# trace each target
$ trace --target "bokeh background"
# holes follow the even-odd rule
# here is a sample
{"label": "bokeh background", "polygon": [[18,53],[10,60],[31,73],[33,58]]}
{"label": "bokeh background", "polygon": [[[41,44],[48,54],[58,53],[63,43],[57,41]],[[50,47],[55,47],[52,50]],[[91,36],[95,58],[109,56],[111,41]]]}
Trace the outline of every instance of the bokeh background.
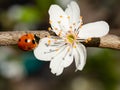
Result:
{"label": "bokeh background", "polygon": [[[62,75],[58,76],[51,74],[49,67],[49,62],[44,62],[37,60],[34,56],[32,51],[26,52],[21,50],[16,46],[1,46],[0,49],[0,90],[120,90],[120,51],[109,49],[87,48],[88,50],[88,54],[86,66],[84,67],[83,71],[79,71],[75,72],[75,68],[74,63],[69,67],[65,69]],[[61,7],[66,8],[66,5],[72,0],[0,0],[0,31],[30,30],[47,30],[47,29],[49,25],[48,23],[49,19],[48,10],[50,5],[55,3],[60,5]],[[120,0],[77,0],[77,1],[80,6],[81,12],[82,17],[83,15],[83,22],[86,23],[92,22],[100,20],[104,20],[108,22],[110,26],[110,33],[116,34],[120,36]]]}

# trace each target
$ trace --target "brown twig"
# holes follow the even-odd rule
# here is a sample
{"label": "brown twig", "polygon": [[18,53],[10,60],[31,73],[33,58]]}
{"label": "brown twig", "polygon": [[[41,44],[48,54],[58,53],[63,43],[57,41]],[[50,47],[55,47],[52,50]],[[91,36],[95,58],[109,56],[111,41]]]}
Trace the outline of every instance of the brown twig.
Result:
{"label": "brown twig", "polygon": [[[19,38],[23,35],[27,33],[33,33],[37,35],[38,37],[43,38],[49,36],[51,35],[49,34],[54,35],[54,33],[50,32],[43,30],[45,31],[14,31],[0,32],[0,46],[12,45],[16,45],[18,41]],[[83,42],[82,42],[85,46],[90,47],[95,47],[108,48],[120,50],[120,37],[116,35],[109,34],[105,36],[100,38],[92,38],[92,40],[87,43]]]}

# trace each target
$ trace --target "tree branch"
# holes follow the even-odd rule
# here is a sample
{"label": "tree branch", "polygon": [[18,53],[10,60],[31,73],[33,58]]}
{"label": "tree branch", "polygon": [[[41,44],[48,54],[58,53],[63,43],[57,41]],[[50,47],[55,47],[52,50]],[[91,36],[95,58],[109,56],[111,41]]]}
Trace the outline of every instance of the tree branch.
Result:
{"label": "tree branch", "polygon": [[[38,37],[43,38],[51,35],[55,36],[55,35],[54,33],[43,30],[44,31],[14,31],[0,32],[0,46],[12,45],[16,45],[18,41],[19,38],[23,35],[27,33],[32,33],[37,35]],[[108,48],[120,50],[120,36],[109,34],[105,36],[100,38],[92,38],[90,42],[89,40],[86,44],[86,42],[81,42],[87,47],[93,47]]]}

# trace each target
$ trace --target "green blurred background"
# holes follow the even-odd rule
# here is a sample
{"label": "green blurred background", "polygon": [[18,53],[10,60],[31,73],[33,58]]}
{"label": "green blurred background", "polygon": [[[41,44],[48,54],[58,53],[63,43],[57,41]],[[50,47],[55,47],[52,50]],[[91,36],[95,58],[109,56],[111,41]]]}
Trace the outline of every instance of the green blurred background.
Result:
{"label": "green blurred background", "polygon": [[[79,71],[75,72],[75,68],[74,63],[69,67],[65,69],[62,75],[58,77],[52,74],[51,73],[49,67],[49,62],[44,62],[37,60],[34,56],[32,51],[28,52],[21,51],[17,46],[4,46],[0,47],[0,90],[120,90],[120,51],[108,49],[88,48],[88,54],[86,66],[84,67],[83,71]],[[71,0],[0,0],[0,30],[3,31],[12,31],[19,30],[23,31],[28,30],[48,30],[46,29],[50,26],[48,23],[49,19],[48,10],[50,5],[55,3],[60,5],[61,7],[66,8],[66,6]],[[82,17],[83,15],[83,23],[87,23],[100,20],[104,20],[108,22],[110,26],[110,33],[112,33],[116,34],[120,36],[120,0],[77,0],[77,1],[80,6],[81,12]]]}

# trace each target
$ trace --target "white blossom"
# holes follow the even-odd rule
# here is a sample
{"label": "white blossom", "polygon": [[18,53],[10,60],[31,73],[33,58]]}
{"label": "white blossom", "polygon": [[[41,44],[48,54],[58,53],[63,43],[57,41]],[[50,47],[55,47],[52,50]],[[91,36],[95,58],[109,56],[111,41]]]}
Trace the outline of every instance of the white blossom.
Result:
{"label": "white blossom", "polygon": [[50,18],[51,30],[56,33],[59,37],[60,38],[55,38],[49,37],[41,39],[36,49],[35,47],[34,53],[35,57],[40,60],[46,61],[50,61],[50,68],[52,73],[58,75],[60,75],[63,71],[63,69],[67,67],[75,60],[76,69],[78,70],[82,70],[86,62],[86,56],[87,58],[86,50],[85,46],[80,43],[81,40],[85,40],[89,38],[95,37],[99,37],[103,36],[107,34],[109,30],[109,28],[108,24],[104,21],[100,21],[87,24],[83,25],[82,18],[80,15],[80,10],[78,4],[74,1],[73,1],[69,4],[68,5],[64,12],[63,9],[57,5],[51,5],[49,11]]}

